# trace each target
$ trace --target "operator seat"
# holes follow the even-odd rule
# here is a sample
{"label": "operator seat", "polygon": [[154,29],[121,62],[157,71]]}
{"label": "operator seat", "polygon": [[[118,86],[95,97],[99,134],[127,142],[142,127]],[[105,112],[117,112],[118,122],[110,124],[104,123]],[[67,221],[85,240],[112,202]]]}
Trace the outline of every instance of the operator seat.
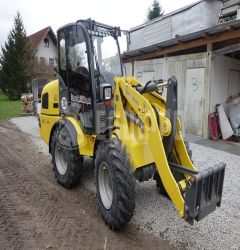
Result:
{"label": "operator seat", "polygon": [[70,82],[71,104],[71,109],[77,116],[82,124],[87,128],[92,128],[93,126],[93,114],[92,107],[91,88],[91,84],[88,70],[84,67],[78,65],[74,71],[71,71],[70,76],[69,82]]}

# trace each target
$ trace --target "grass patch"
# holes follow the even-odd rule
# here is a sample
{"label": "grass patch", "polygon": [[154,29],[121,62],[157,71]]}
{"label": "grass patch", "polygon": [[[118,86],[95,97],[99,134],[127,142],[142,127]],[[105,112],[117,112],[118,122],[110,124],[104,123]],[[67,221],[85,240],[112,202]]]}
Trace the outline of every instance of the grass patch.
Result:
{"label": "grass patch", "polygon": [[21,116],[22,112],[21,109],[21,101],[19,100],[17,101],[13,101],[9,100],[7,96],[5,95],[0,91],[0,120],[15,117],[17,117]]}

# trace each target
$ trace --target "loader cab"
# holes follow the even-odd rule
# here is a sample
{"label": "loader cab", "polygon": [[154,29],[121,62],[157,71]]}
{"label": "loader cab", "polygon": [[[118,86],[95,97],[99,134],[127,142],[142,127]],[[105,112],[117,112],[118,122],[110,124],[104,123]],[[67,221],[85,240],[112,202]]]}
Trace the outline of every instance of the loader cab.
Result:
{"label": "loader cab", "polygon": [[82,129],[86,132],[97,134],[105,134],[113,124],[111,124],[111,119],[107,119],[113,114],[112,101],[112,87],[114,80],[114,76],[122,76],[122,67],[118,42],[118,38],[121,34],[120,29],[98,23],[90,19],[78,21],[75,23],[64,26],[58,30],[58,67],[60,87],[60,111],[64,114],[74,116],[80,122]]}

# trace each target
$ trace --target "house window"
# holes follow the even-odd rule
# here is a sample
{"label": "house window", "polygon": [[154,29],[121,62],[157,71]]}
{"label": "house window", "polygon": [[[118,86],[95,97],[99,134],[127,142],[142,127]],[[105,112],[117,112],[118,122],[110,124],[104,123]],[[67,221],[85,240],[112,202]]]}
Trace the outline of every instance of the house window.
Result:
{"label": "house window", "polygon": [[54,59],[53,58],[49,58],[49,66],[54,66]]}
{"label": "house window", "polygon": [[44,47],[47,47],[48,49],[49,45],[49,39],[48,38],[44,38]]}

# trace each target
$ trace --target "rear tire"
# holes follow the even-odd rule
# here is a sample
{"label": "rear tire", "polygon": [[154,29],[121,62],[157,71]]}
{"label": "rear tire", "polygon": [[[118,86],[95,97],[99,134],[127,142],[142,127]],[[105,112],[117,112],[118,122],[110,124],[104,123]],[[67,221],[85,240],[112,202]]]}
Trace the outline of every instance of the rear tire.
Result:
{"label": "rear tire", "polygon": [[95,171],[97,194],[98,201],[101,213],[104,220],[112,230],[116,230],[121,228],[130,221],[133,215],[135,207],[135,179],[132,172],[132,168],[126,151],[121,142],[115,139],[110,140],[101,142],[98,147],[96,152],[95,163]]}
{"label": "rear tire", "polygon": [[72,146],[73,144],[71,140],[71,136],[69,136],[67,129],[64,128],[64,125],[59,124],[54,131],[51,140],[51,153],[52,157],[53,169],[55,173],[55,176],[60,184],[69,189],[74,187],[78,185],[80,177],[80,168],[83,162],[83,157],[79,155],[79,151],[78,148]]}

